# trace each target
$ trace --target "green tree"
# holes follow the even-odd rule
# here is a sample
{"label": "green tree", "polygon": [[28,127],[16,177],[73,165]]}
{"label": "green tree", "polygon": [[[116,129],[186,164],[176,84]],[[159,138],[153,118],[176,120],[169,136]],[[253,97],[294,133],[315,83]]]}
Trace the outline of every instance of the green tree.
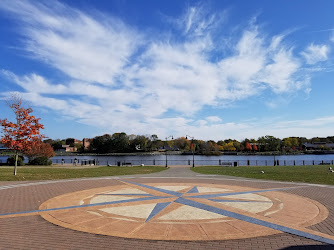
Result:
{"label": "green tree", "polygon": [[112,138],[110,134],[105,134],[103,135],[94,137],[90,145],[91,149],[96,152],[99,153],[108,153],[112,152]]}
{"label": "green tree", "polygon": [[147,147],[150,139],[143,135],[137,135],[134,139],[130,141],[130,147],[132,151],[139,151],[137,150],[143,151],[147,151]]}
{"label": "green tree", "polygon": [[112,147],[114,152],[128,152],[130,149],[129,145],[130,143],[129,138],[126,133],[122,132],[120,133],[114,133],[111,137],[112,143]]}
{"label": "green tree", "polygon": [[65,140],[65,144],[70,146],[73,147],[74,147],[75,141],[75,139],[73,138],[68,138]]}
{"label": "green tree", "polygon": [[228,142],[228,143],[224,145],[224,151],[236,151],[236,149],[233,143],[233,141],[232,141]]}
{"label": "green tree", "polygon": [[289,150],[294,149],[299,147],[299,142],[298,138],[294,137],[287,137],[289,138],[284,138],[282,141],[282,147],[286,149],[284,150]]}
{"label": "green tree", "polygon": [[280,149],[280,144],[281,140],[280,139],[273,136],[267,135],[265,136],[261,136],[263,137],[258,138],[259,145],[261,146],[261,151],[276,151]]}
{"label": "green tree", "polygon": [[61,149],[63,144],[64,146],[65,144],[65,140],[62,140],[58,139],[56,140],[50,140],[52,141],[47,140],[46,143],[50,143],[54,150]]}
{"label": "green tree", "polygon": [[180,149],[180,150],[189,151],[190,149],[191,140],[189,140],[184,137],[181,137],[174,139],[174,146]]}
{"label": "green tree", "polygon": [[159,140],[158,136],[156,134],[152,134],[154,135],[151,135],[150,139],[151,141],[155,141]]}
{"label": "green tree", "polygon": [[150,151],[154,151],[159,149],[163,147],[164,146],[164,142],[162,140],[158,139],[154,140],[149,140],[148,143],[147,147],[149,150]]}
{"label": "green tree", "polygon": [[237,140],[233,140],[233,145],[236,149],[236,151],[240,151],[241,147],[240,141],[239,143]]}

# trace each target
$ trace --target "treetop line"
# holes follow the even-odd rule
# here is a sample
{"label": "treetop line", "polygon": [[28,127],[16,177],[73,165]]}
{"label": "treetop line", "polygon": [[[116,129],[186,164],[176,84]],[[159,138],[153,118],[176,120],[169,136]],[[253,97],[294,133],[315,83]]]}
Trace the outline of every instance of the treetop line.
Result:
{"label": "treetop line", "polygon": [[105,153],[119,153],[136,152],[141,151],[146,152],[172,150],[185,152],[194,150],[197,154],[218,154],[223,151],[246,152],[260,152],[277,151],[289,153],[290,152],[296,152],[308,150],[330,150],[334,149],[334,136],[330,136],[326,138],[313,137],[311,140],[304,137],[291,137],[280,139],[273,136],[263,136],[256,139],[245,139],[241,142],[231,139],[215,141],[211,140],[206,141],[194,139],[188,139],[185,137],[181,137],[173,139],[170,138],[166,140],[159,139],[157,135],[128,135],[122,131],[122,133],[106,134],[89,139],[85,137],[82,141],[71,138],[54,140],[50,139],[44,140],[45,143],[49,143],[53,147],[55,151],[80,152]]}

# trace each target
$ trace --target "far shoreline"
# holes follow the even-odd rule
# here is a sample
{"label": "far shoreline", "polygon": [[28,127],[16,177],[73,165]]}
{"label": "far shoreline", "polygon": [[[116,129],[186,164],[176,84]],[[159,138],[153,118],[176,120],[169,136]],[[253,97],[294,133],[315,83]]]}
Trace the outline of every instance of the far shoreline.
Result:
{"label": "far shoreline", "polygon": [[[194,155],[203,156],[222,156],[226,155],[245,156],[270,156],[293,155],[325,155],[334,154],[334,151],[312,151],[286,152],[284,153],[276,151],[277,152],[221,152],[219,153],[215,152],[208,154],[204,154],[194,153]],[[166,152],[161,152],[155,151],[157,152],[143,152],[111,153],[104,153],[104,154],[84,152],[55,152],[55,157],[60,156],[147,156],[162,155],[166,155]],[[193,155],[193,153],[191,152],[172,151],[168,151],[167,154],[170,155]],[[15,153],[7,152],[0,152],[0,156],[11,156]]]}

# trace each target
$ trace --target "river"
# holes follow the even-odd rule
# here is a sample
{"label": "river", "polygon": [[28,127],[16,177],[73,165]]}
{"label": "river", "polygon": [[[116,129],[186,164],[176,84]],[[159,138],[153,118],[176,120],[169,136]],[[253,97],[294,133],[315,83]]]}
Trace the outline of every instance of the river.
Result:
{"label": "river", "polygon": [[[230,165],[247,166],[247,165],[254,166],[275,165],[309,165],[330,164],[334,164],[334,154],[324,154],[320,155],[310,154],[300,155],[277,155],[273,156],[251,155],[228,155],[212,156],[194,155],[195,165]],[[63,158],[65,164],[73,164],[76,157],[79,164],[90,164],[94,162],[100,165],[120,165],[127,163],[134,165],[138,165],[142,164],[149,165],[166,165],[166,155],[158,155],[138,155],[116,156],[90,156],[86,155],[82,156],[56,156],[51,159],[54,164],[61,164]],[[167,165],[193,165],[193,155],[167,155]],[[6,162],[7,156],[0,156],[0,163]]]}

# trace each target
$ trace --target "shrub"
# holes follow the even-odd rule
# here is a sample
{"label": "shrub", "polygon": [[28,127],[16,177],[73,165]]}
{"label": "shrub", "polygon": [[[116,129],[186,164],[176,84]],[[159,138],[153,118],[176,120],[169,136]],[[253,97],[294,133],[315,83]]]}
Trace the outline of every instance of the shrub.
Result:
{"label": "shrub", "polygon": [[32,146],[32,147],[27,150],[24,151],[24,154],[30,159],[28,160],[35,158],[45,156],[49,158],[55,156],[54,150],[50,144],[42,142],[37,140]]}
{"label": "shrub", "polygon": [[42,157],[37,157],[29,161],[29,164],[32,165],[52,165],[52,161],[50,160],[49,159],[49,158],[45,156],[40,156]]}
{"label": "shrub", "polygon": [[[7,159],[7,165],[11,166],[15,166],[15,155],[12,156]],[[24,157],[20,155],[18,157],[17,166],[23,166],[24,164]]]}

